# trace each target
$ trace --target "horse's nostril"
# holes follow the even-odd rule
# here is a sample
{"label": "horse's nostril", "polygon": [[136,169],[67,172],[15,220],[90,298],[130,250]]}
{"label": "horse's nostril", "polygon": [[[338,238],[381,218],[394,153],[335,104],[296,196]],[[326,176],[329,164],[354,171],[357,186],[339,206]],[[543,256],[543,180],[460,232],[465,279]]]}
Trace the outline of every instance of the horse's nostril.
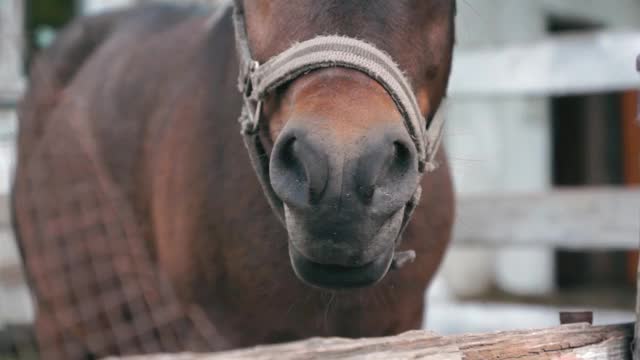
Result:
{"label": "horse's nostril", "polygon": [[388,172],[388,176],[389,180],[393,180],[399,177],[408,172],[412,164],[413,158],[412,153],[409,147],[404,143],[400,141],[395,141],[393,144],[393,155],[389,167]]}
{"label": "horse's nostril", "polygon": [[365,185],[361,185],[358,190],[358,192],[361,196],[362,200],[367,204],[369,204],[373,198],[374,194],[375,194],[376,186],[373,184],[367,184]]}
{"label": "horse's nostril", "polygon": [[365,206],[375,214],[384,215],[394,212],[408,201],[415,191],[418,179],[416,151],[410,138],[404,127],[398,126],[375,128],[365,134],[356,142],[340,142],[299,125],[284,130],[276,141],[271,155],[270,172],[270,179],[274,192],[291,209],[307,209],[311,207],[323,209],[341,209],[341,217]]}
{"label": "horse's nostril", "polygon": [[304,168],[304,164],[302,164],[298,156],[296,156],[296,149],[299,153],[299,144],[297,144],[295,135],[285,141],[280,150],[279,157],[280,165],[285,169],[290,170],[290,176],[292,176],[292,180],[294,180],[298,183],[302,183],[306,182],[307,175]]}
{"label": "horse's nostril", "polygon": [[293,131],[282,135],[276,143],[271,158],[270,175],[273,188],[277,195],[285,202],[292,206],[304,207],[318,201],[321,197],[326,186],[328,172],[325,156],[308,141],[305,136],[295,136]]}
{"label": "horse's nostril", "polygon": [[357,191],[362,202],[367,205],[371,205],[375,201],[387,203],[403,198],[403,194],[412,192],[415,184],[417,166],[415,152],[407,133],[401,132],[405,129],[387,129],[381,135],[372,137],[367,141],[361,157],[358,161],[358,168],[354,178],[357,185]]}

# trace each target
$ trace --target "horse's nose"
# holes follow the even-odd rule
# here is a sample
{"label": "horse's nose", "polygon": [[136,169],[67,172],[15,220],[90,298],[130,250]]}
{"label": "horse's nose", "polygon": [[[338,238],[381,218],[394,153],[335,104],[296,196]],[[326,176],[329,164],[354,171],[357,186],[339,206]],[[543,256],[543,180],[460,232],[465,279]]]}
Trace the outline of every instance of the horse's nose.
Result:
{"label": "horse's nose", "polygon": [[285,128],[277,140],[272,153],[270,175],[273,188],[276,193],[287,205],[297,208],[308,208],[317,205],[336,205],[344,210],[365,207],[379,214],[391,213],[401,207],[408,201],[415,190],[418,179],[416,150],[408,133],[402,125],[390,125],[361,130],[355,140],[340,140],[340,136],[330,136],[322,131],[316,131],[300,126]]}
{"label": "horse's nose", "polygon": [[362,202],[367,205],[371,205],[374,201],[382,203],[400,198],[404,199],[405,195],[413,192],[417,183],[417,163],[416,150],[408,133],[403,127],[395,126],[375,130],[360,143],[361,154],[355,160],[355,165],[353,169],[353,187],[354,191]]}
{"label": "horse's nose", "polygon": [[275,192],[284,203],[303,208],[318,202],[323,195],[328,182],[329,171],[326,150],[311,137],[309,132],[299,128],[286,130],[278,137],[271,156],[270,173],[271,182]]}

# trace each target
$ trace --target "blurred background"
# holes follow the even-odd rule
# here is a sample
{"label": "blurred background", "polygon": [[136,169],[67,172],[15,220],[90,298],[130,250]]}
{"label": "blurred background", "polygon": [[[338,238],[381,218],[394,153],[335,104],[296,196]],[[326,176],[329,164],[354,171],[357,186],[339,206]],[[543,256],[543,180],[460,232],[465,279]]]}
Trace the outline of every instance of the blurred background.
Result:
{"label": "blurred background", "polygon": [[[640,182],[640,130],[637,111],[640,76],[635,71],[635,56],[640,53],[640,0],[460,0],[458,6],[456,52],[448,99],[442,111],[447,118],[446,147],[450,155],[459,201],[454,243],[428,295],[427,328],[445,334],[552,326],[557,325],[559,310],[593,310],[596,323],[633,322],[637,261],[636,249],[640,241],[640,191],[632,186]],[[8,203],[14,157],[14,142],[17,126],[15,106],[28,80],[24,72],[34,55],[54,41],[57,31],[75,16],[151,1],[139,0],[0,0],[0,329],[30,323],[34,315],[30,296],[22,275],[19,254],[11,231]],[[177,3],[217,1],[172,0]]]}

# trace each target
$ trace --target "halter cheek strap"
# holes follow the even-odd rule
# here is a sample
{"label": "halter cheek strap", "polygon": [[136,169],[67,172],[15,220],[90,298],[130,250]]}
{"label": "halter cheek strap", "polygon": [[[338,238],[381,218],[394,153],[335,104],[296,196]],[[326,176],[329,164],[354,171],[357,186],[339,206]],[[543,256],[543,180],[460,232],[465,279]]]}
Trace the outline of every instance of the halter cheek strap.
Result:
{"label": "halter cheek strap", "polygon": [[[244,104],[240,121],[243,137],[256,173],[270,204],[280,219],[284,224],[284,206],[271,187],[269,176],[269,156],[261,142],[258,135],[261,124],[262,103],[265,97],[281,86],[313,70],[331,67],[341,67],[360,71],[381,84],[391,97],[403,117],[405,126],[418,153],[418,169],[421,174],[435,170],[438,166],[435,159],[441,141],[444,123],[442,116],[435,116],[428,129],[419,107],[411,85],[398,66],[389,55],[369,43],[353,38],[341,36],[321,36],[295,44],[288,49],[261,64],[253,59],[250,50],[243,13],[236,7],[234,15],[237,48],[240,60],[240,70],[238,86],[243,96]],[[419,186],[405,209],[402,227],[403,231],[420,199],[421,190]]]}

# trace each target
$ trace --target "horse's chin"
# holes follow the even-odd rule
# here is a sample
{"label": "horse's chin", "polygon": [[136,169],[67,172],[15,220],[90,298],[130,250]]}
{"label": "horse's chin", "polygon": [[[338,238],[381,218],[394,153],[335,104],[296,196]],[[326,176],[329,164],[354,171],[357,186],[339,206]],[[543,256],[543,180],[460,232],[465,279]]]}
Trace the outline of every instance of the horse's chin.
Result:
{"label": "horse's chin", "polygon": [[291,244],[289,244],[289,252],[292,266],[298,278],[308,285],[315,287],[326,289],[349,289],[367,287],[375,284],[385,276],[389,269],[393,258],[394,250],[394,245],[382,254],[373,260],[363,265],[357,266],[325,265],[315,262],[307,258],[303,255]]}
{"label": "horse's chin", "polygon": [[[402,225],[404,207],[379,224],[372,220],[366,225],[354,226],[353,222],[344,226],[327,224],[321,227],[332,230],[316,232],[308,231],[314,227],[301,225],[304,221],[290,211],[286,211],[287,222],[289,235],[289,256],[294,271],[298,278],[307,284],[316,287],[328,289],[343,289],[360,288],[374,285],[382,279],[388,272],[392,263],[395,251],[395,247]],[[361,229],[371,229],[374,231],[365,231]]]}

